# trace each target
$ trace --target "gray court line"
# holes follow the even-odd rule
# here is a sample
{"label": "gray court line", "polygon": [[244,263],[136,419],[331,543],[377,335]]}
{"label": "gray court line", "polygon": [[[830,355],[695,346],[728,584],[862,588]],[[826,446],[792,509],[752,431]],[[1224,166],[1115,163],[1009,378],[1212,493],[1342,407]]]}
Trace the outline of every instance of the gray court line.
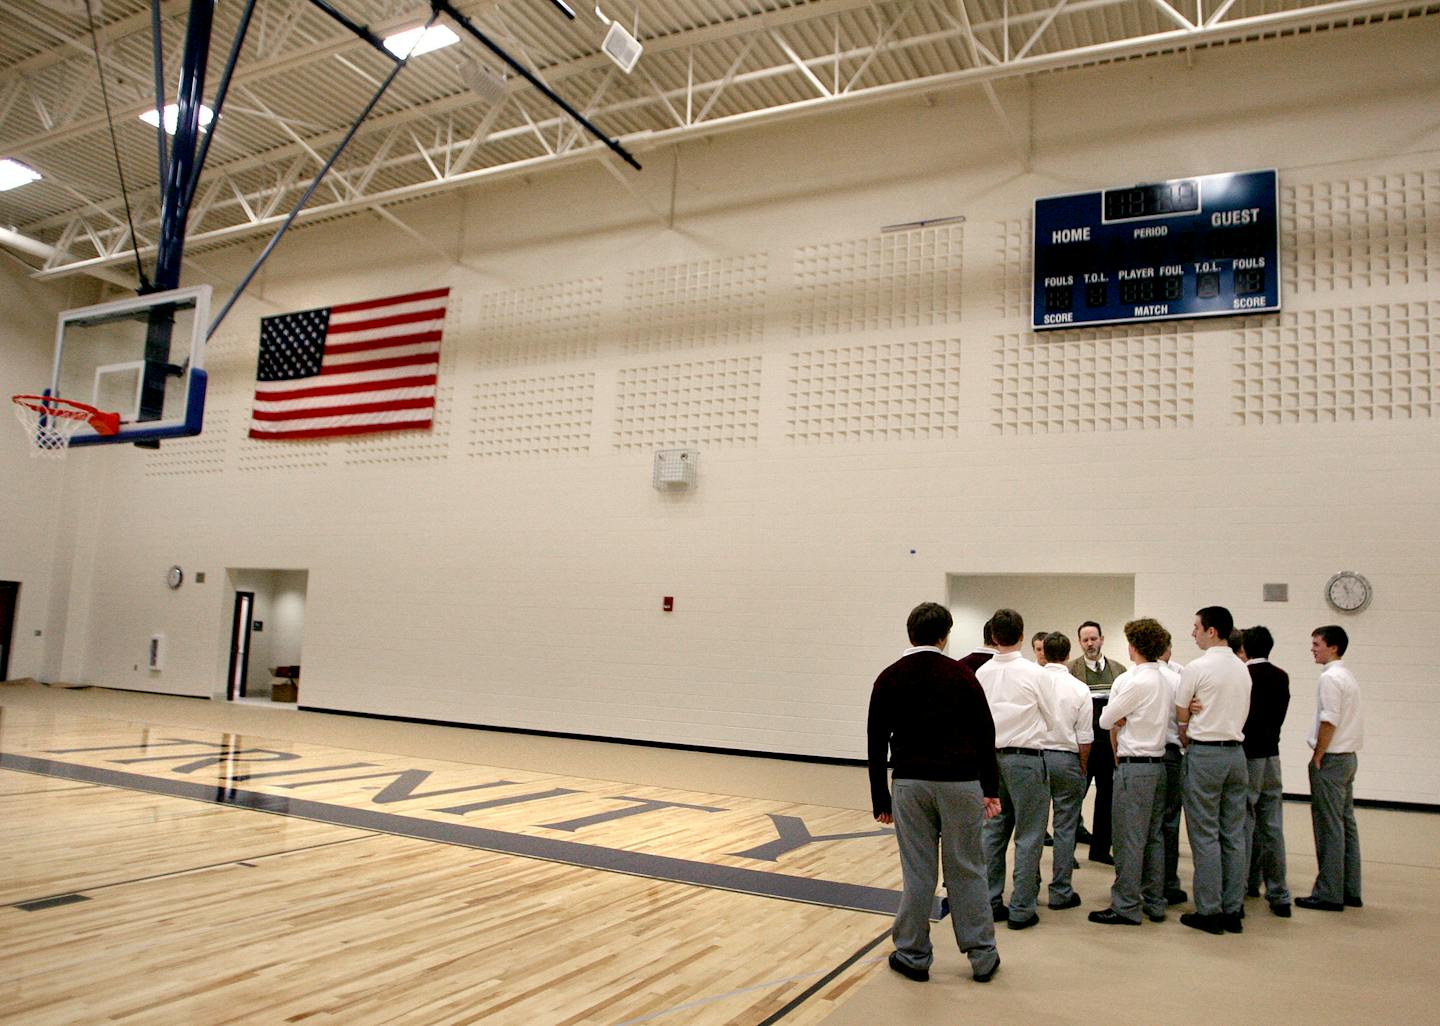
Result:
{"label": "gray court line", "polygon": [[77,790],[94,789],[100,785],[90,784],[79,784],[72,787],[41,789],[33,791],[12,792],[0,794],[0,801],[11,797],[41,794],[51,794],[71,792]]}
{"label": "gray court line", "polygon": [[317,821],[342,826],[660,880],[824,906],[894,916],[901,893],[884,888],[756,870],[505,831],[465,824],[439,821],[191,781],[160,778],[24,755],[0,753],[0,767]]}
{"label": "gray court line", "polygon": [[[682,1011],[728,999],[736,996],[786,983],[791,983],[831,974],[834,970],[817,970],[788,977],[770,980],[719,994],[697,999],[617,1023],[613,1026],[634,1026]],[[883,961],[884,956],[847,963],[846,967],[857,964],[871,964]]]}
{"label": "gray court line", "polygon": [[[164,872],[125,880],[86,886],[74,887],[61,894],[7,904],[11,907],[77,894],[86,894],[111,888],[189,874],[232,865],[248,865],[238,858],[222,862]],[[371,832],[359,836],[258,855],[246,855],[244,859],[265,859],[337,845],[380,836],[380,832]]]}

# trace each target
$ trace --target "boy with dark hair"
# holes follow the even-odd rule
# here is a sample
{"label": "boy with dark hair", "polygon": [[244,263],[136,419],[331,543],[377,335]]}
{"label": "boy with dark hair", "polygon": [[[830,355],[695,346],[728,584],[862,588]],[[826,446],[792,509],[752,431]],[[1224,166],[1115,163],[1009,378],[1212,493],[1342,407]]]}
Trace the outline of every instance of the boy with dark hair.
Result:
{"label": "boy with dark hair", "polygon": [[1361,860],[1358,830],[1354,815],[1354,780],[1358,766],[1357,754],[1363,743],[1363,712],[1358,681],[1341,660],[1348,647],[1348,636],[1342,627],[1327,624],[1313,631],[1311,649],[1315,662],[1323,667],[1318,684],[1316,720],[1308,741],[1315,752],[1309,764],[1312,821],[1319,871],[1311,895],[1296,899],[1295,905],[1312,910],[1335,911],[1363,907],[1361,892]]}
{"label": "boy with dark hair", "polygon": [[[1050,802],[1043,755],[1044,738],[1055,729],[1058,721],[1044,669],[1021,656],[1019,649],[1024,637],[1024,618],[1014,609],[1002,608],[990,620],[997,651],[995,657],[984,664],[976,675],[986,695],[995,726],[995,743],[1000,775],[1000,814],[985,824],[983,839],[992,912],[995,921],[1007,920],[1009,929],[1025,929],[1039,922],[1036,906],[1040,880],[1040,862]],[[1007,854],[1012,830],[1015,838],[1015,861],[1011,898],[1007,908],[1003,898]]]}
{"label": "boy with dark hair", "polygon": [[1048,894],[1048,908],[1056,911],[1078,907],[1082,901],[1071,885],[1078,821],[1085,788],[1085,767],[1093,740],[1092,710],[1088,689],[1070,673],[1066,663],[1070,650],[1069,638],[1062,633],[1053,632],[1043,636],[1043,668],[1056,711],[1057,724],[1042,740],[1044,764],[1054,824],[1052,876]]}
{"label": "boy with dark hair", "polygon": [[[980,839],[981,822],[999,812],[993,724],[984,695],[969,668],[943,654],[952,622],[948,609],[926,602],[912,610],[906,624],[912,647],[879,675],[872,690],[867,724],[868,762],[873,814],[879,823],[895,825],[904,885],[893,933],[896,949],[889,957],[890,968],[912,980],[927,981],[934,952],[929,937],[929,919],[942,860],[957,944],[969,959],[976,981],[988,982],[1000,965],[987,903]],[[887,750],[893,765],[893,798],[886,780]]]}
{"label": "boy with dark hair", "polygon": [[[1183,742],[1187,743],[1184,811],[1194,865],[1193,894],[1196,912],[1181,915],[1181,924],[1213,934],[1243,932],[1242,915],[1248,871],[1245,837],[1245,808],[1248,789],[1248,769],[1241,743],[1249,708],[1251,681],[1247,670],[1227,644],[1234,620],[1226,608],[1214,605],[1197,610],[1192,635],[1203,654],[1185,667],[1174,699]],[[1191,715],[1192,701],[1198,711]]]}
{"label": "boy with dark hair", "polygon": [[1165,742],[1173,697],[1170,683],[1158,664],[1170,641],[1169,632],[1154,619],[1140,618],[1124,625],[1132,659],[1137,665],[1115,680],[1109,702],[1099,721],[1102,729],[1118,728],[1115,740],[1116,764],[1111,817],[1116,875],[1109,908],[1089,914],[1089,921],[1105,925],[1139,926],[1142,912],[1153,922],[1165,921],[1164,848],[1161,830],[1165,806]]}
{"label": "boy with dark hair", "polygon": [[1250,710],[1243,728],[1248,784],[1246,819],[1249,875],[1246,895],[1258,897],[1263,876],[1267,903],[1274,914],[1287,919],[1291,914],[1291,897],[1286,878],[1286,861],[1283,832],[1283,789],[1279,741],[1290,698],[1288,674],[1268,660],[1273,647],[1273,637],[1265,626],[1253,626],[1243,631],[1243,650],[1251,680]]}

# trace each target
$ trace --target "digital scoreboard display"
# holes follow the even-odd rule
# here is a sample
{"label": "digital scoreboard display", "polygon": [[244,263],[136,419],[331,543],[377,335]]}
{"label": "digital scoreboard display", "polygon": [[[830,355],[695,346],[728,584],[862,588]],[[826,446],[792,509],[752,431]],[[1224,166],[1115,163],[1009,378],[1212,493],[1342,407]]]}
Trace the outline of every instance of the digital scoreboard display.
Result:
{"label": "digital scoreboard display", "polygon": [[1201,176],[1036,200],[1032,324],[1038,330],[1130,322],[1271,312],[1280,309],[1277,180],[1275,170]]}

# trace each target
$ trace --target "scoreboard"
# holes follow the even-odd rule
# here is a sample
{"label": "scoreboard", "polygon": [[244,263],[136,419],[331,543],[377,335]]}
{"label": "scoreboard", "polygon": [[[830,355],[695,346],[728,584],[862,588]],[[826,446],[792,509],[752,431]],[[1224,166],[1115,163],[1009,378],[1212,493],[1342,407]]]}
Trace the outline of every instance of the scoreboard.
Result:
{"label": "scoreboard", "polygon": [[1038,330],[1144,321],[1273,312],[1281,309],[1276,174],[1274,170],[1209,175],[1036,200],[1032,324]]}

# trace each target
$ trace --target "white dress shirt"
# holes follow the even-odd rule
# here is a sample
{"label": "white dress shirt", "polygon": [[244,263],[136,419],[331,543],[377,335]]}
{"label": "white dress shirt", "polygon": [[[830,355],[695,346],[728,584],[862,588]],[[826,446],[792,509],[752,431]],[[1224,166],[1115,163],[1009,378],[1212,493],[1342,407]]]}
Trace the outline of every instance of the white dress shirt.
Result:
{"label": "white dress shirt", "polygon": [[1332,723],[1336,728],[1326,752],[1331,753],[1353,753],[1361,750],[1363,739],[1363,712],[1358,682],[1352,673],[1337,659],[1325,665],[1320,675],[1317,691],[1317,710],[1315,722],[1307,742],[1313,750],[1316,746],[1321,722]]}
{"label": "white dress shirt", "polygon": [[1184,667],[1174,703],[1177,707],[1188,707],[1193,699],[1198,699],[1202,707],[1200,712],[1190,715],[1187,737],[1193,741],[1243,741],[1243,727],[1249,712],[1251,678],[1244,664],[1226,644],[1209,648]]}
{"label": "white dress shirt", "polygon": [[976,675],[986,694],[995,725],[995,748],[1016,747],[1040,749],[1047,734],[1058,721],[1044,669],[1014,651],[998,654],[979,668]]}
{"label": "white dress shirt", "polygon": [[1144,663],[1121,674],[1113,683],[1110,699],[1099,720],[1100,727],[1109,731],[1122,717],[1126,722],[1118,732],[1116,757],[1156,757],[1164,755],[1167,728],[1175,707],[1172,687],[1165,670],[1158,663]]}
{"label": "white dress shirt", "polygon": [[1175,696],[1178,690],[1183,669],[1181,664],[1172,660],[1168,662],[1156,664],[1171,687],[1170,715],[1166,733],[1166,744],[1180,746],[1180,741]]}
{"label": "white dress shirt", "polygon": [[1052,692],[1051,698],[1057,718],[1055,726],[1046,732],[1039,746],[1049,750],[1079,752],[1079,746],[1092,744],[1094,739],[1092,702],[1088,687],[1071,673],[1064,662],[1048,663],[1042,668],[1045,675],[1045,682]]}

